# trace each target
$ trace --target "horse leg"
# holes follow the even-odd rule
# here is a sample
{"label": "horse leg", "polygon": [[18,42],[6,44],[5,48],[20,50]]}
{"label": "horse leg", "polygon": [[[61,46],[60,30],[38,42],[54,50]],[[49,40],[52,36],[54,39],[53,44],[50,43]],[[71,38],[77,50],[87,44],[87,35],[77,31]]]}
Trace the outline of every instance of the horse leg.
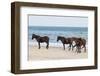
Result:
{"label": "horse leg", "polygon": [[84,46],[84,52],[86,52],[86,46]]}
{"label": "horse leg", "polygon": [[72,52],[73,50],[76,45],[73,46],[72,44]]}
{"label": "horse leg", "polygon": [[40,42],[38,42],[39,48],[37,49],[40,49]]}
{"label": "horse leg", "polygon": [[72,44],[72,52],[74,47]]}
{"label": "horse leg", "polygon": [[76,46],[76,52],[79,53],[79,46]]}
{"label": "horse leg", "polygon": [[77,51],[76,51],[78,54],[79,50],[79,46],[77,46]]}
{"label": "horse leg", "polygon": [[81,48],[82,47],[78,46],[78,50],[77,53],[81,53]]}
{"label": "horse leg", "polygon": [[46,47],[48,50],[49,46],[49,43],[47,41],[47,45]]}
{"label": "horse leg", "polygon": [[71,48],[71,44],[69,44],[69,49],[68,49],[70,52]]}
{"label": "horse leg", "polygon": [[65,44],[63,44],[64,49],[65,51]]}
{"label": "horse leg", "polygon": [[79,48],[78,50],[78,46],[76,46],[76,51],[74,52],[78,52]]}
{"label": "horse leg", "polygon": [[84,44],[82,48],[84,48],[84,52],[86,52],[86,46]]}

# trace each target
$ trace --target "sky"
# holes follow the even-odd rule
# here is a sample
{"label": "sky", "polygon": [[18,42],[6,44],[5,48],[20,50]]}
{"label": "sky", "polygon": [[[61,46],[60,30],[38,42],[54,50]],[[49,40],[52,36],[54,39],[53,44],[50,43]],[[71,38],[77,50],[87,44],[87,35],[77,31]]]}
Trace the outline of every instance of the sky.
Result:
{"label": "sky", "polygon": [[42,15],[30,15],[28,16],[29,18],[28,22],[29,26],[56,26],[63,27],[61,26],[68,27],[87,27],[88,25],[88,17],[82,17],[76,16],[78,17],[72,16],[52,16],[48,15],[50,16]]}

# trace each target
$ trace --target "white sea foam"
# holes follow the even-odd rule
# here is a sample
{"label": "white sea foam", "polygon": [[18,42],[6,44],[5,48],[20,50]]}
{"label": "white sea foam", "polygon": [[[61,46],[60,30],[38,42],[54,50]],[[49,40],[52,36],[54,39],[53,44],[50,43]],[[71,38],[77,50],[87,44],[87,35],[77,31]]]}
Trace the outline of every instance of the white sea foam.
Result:
{"label": "white sea foam", "polygon": [[[49,46],[52,47],[63,47],[63,44],[58,42],[59,43],[49,43]],[[38,43],[36,42],[29,42],[29,46],[38,46]],[[48,44],[44,43],[40,43],[42,47],[43,46],[46,46]],[[68,47],[69,45],[70,44],[66,44],[65,47]],[[86,43],[86,48],[88,48],[88,45]]]}
{"label": "white sea foam", "polygon": [[[63,44],[61,43],[49,43],[49,46],[54,47],[63,47]],[[29,42],[29,46],[38,46],[38,43],[36,42]],[[41,46],[46,46],[48,44],[44,43],[41,43]],[[66,44],[66,46],[67,46],[67,45]]]}

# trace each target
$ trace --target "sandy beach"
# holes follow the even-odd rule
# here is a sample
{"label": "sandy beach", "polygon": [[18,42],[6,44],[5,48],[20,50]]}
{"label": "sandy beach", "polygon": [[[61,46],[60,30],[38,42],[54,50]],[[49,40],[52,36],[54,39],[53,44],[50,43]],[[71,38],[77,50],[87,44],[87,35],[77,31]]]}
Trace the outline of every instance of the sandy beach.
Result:
{"label": "sandy beach", "polygon": [[81,53],[76,53],[74,49],[74,51],[68,51],[68,48],[65,49],[67,50],[63,50],[63,48],[59,47],[54,47],[50,46],[49,49],[47,49],[43,46],[42,45],[41,49],[37,49],[39,48],[36,46],[29,46],[29,51],[28,52],[29,56],[28,54],[28,60],[46,60],[59,59],[83,59],[88,57],[88,53],[83,51],[83,49]]}

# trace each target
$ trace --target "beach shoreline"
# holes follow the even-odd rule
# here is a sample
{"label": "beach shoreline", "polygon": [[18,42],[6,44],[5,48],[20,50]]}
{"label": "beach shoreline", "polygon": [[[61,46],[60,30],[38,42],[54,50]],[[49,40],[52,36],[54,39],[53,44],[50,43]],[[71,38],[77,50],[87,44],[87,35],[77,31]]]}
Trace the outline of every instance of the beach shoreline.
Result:
{"label": "beach shoreline", "polygon": [[38,46],[34,45],[29,45],[28,53],[29,55],[28,54],[28,59],[29,61],[36,60],[53,60],[66,59],[84,59],[88,58],[88,53],[87,49],[85,53],[83,49],[81,53],[77,53],[75,50],[74,48],[74,51],[71,50],[69,51],[67,46],[65,50],[63,50],[63,47],[57,47],[49,46],[49,49],[46,49],[45,46],[41,46],[40,50],[39,48],[38,50]]}

